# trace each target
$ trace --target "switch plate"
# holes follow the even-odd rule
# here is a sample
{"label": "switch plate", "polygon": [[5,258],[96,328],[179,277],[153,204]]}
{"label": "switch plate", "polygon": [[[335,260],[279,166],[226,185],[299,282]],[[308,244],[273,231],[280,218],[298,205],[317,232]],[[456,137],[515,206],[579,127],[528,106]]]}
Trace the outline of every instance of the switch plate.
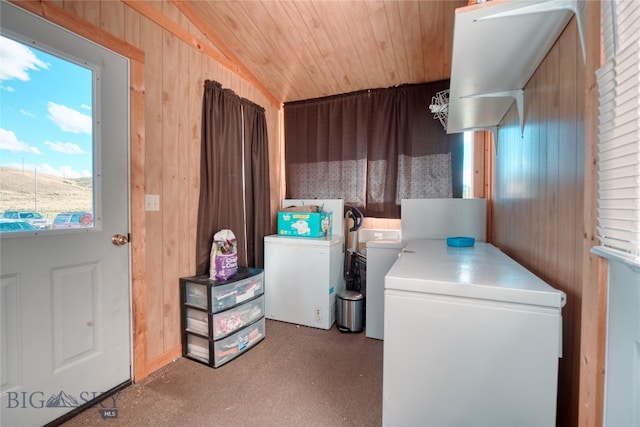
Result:
{"label": "switch plate", "polygon": [[145,210],[148,211],[160,211],[160,195],[146,194],[145,197]]}

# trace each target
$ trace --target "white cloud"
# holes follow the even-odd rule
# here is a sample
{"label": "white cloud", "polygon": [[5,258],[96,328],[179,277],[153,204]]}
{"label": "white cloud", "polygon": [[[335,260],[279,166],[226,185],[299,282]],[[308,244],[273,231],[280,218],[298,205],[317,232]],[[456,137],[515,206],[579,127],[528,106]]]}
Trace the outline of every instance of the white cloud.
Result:
{"label": "white cloud", "polygon": [[48,118],[56,124],[60,129],[64,131],[78,134],[79,133],[92,134],[92,121],[91,117],[63,105],[57,104],[53,102],[48,102]]}
{"label": "white cloud", "polygon": [[0,150],[8,150],[14,152],[26,152],[36,154],[43,154],[38,148],[34,146],[30,146],[26,143],[22,141],[19,141],[13,131],[7,130],[0,127]]}
{"label": "white cloud", "polygon": [[24,45],[7,38],[0,36],[0,63],[2,63],[2,67],[0,67],[0,81],[5,80],[17,79],[23,81],[30,81],[29,71],[38,71],[41,69],[48,69],[48,65],[44,62],[38,59],[33,51]]}
{"label": "white cloud", "polygon": [[3,90],[7,92],[11,93],[15,92],[15,88],[11,86],[0,85],[0,90]]}
{"label": "white cloud", "polygon": [[28,171],[33,172],[35,166],[29,163],[24,163],[11,162],[7,163],[3,163],[1,166],[23,171]]}
{"label": "white cloud", "polygon": [[82,104],[81,107],[81,109],[91,111],[92,109],[92,107],[91,106],[86,104]]}
{"label": "white cloud", "polygon": [[69,166],[63,166],[59,168],[55,168],[50,165],[46,163],[41,163],[43,164],[37,165],[37,169],[38,173],[40,173],[68,178],[77,178],[91,176],[91,175],[87,170],[80,172]]}
{"label": "white cloud", "polygon": [[80,173],[69,166],[64,166],[60,168],[60,171],[63,177],[70,178],[80,178],[81,174]]}
{"label": "white cloud", "polygon": [[46,163],[42,163],[39,165],[37,165],[37,171],[40,173],[57,176],[64,176],[61,170],[57,169]]}
{"label": "white cloud", "polygon": [[44,174],[68,178],[92,177],[90,170],[75,171],[71,166],[64,166],[60,168],[55,168],[47,163],[43,163],[36,165],[29,163],[19,163],[14,162],[3,164],[2,166],[33,173],[35,169],[38,174]]}
{"label": "white cloud", "polygon": [[68,142],[57,142],[45,141],[45,144],[53,151],[66,154],[83,154],[86,152],[76,144]]}
{"label": "white cloud", "polygon": [[35,118],[35,114],[34,114],[23,109],[20,109],[19,112],[24,115],[28,117]]}

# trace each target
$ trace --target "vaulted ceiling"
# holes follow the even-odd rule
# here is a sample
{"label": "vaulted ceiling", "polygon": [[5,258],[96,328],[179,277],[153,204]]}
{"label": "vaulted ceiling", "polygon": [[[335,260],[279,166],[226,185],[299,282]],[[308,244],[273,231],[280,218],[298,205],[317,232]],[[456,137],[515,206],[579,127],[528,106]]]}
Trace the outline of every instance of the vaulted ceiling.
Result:
{"label": "vaulted ceiling", "polygon": [[229,61],[237,66],[237,72],[279,102],[286,102],[321,97],[366,89],[442,80],[450,77],[454,14],[456,8],[467,5],[468,0],[392,0],[378,1],[356,0],[322,1],[318,0],[226,1],[172,0],[180,9],[216,46]]}

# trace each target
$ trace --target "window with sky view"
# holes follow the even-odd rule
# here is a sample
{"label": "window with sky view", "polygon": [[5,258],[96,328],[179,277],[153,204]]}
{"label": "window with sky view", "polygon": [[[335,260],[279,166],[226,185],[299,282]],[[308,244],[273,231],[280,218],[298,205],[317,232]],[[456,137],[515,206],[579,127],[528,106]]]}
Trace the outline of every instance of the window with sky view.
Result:
{"label": "window with sky view", "polygon": [[71,60],[29,45],[2,35],[0,39],[0,207],[1,217],[15,218],[15,212],[37,212],[56,228],[74,228],[66,221],[64,226],[56,226],[56,218],[60,213],[73,212],[85,216],[77,227],[84,228],[92,225],[86,214],[93,215],[93,117],[92,112],[94,71]]}

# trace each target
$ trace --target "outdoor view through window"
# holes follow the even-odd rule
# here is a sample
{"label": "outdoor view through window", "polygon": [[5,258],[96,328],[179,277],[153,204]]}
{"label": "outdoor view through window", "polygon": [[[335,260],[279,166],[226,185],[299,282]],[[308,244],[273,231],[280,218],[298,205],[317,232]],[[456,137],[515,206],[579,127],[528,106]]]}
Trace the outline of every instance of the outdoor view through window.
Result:
{"label": "outdoor view through window", "polygon": [[94,227],[93,166],[93,70],[4,36],[0,37],[0,234],[40,231],[77,228],[85,229]]}

